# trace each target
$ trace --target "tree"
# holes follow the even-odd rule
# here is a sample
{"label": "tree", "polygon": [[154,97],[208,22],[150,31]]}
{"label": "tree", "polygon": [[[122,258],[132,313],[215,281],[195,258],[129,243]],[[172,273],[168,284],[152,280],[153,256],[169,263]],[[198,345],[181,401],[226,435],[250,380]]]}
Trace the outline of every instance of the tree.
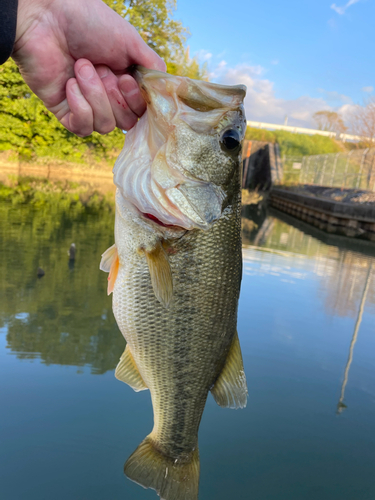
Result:
{"label": "tree", "polygon": [[88,153],[97,158],[105,158],[111,155],[112,150],[121,148],[123,144],[123,135],[120,130],[116,130],[105,136],[96,133],[84,138],[79,138],[62,126],[52,113],[47,110],[40,99],[33,94],[22,78],[15,63],[10,58],[0,69],[0,151],[11,150],[16,151],[21,158],[30,159],[41,156],[47,156],[75,161],[83,160]]}
{"label": "tree", "polygon": [[[109,134],[103,136],[95,132],[88,137],[80,138],[66,130],[44,106],[40,99],[35,96],[24,82],[15,63],[10,59],[0,67],[0,151],[13,150],[22,158],[29,159],[46,156],[77,161],[86,161],[90,159],[112,159],[123,145],[124,137],[121,131],[117,129]],[[176,6],[176,0],[104,0],[109,6],[135,26],[147,44],[157,52],[167,62],[167,71],[173,74],[198,79],[205,79],[207,75],[206,67],[199,65],[197,58],[190,58],[189,51],[184,45],[189,31],[180,22],[173,19],[173,12]]]}
{"label": "tree", "polygon": [[120,15],[129,21],[137,30],[145,42],[163,58],[167,65],[167,72],[181,76],[187,76],[194,79],[207,79],[207,72],[204,64],[201,68],[197,58],[190,58],[189,49],[185,49],[184,45],[189,34],[188,29],[183,26],[181,22],[173,19],[173,13],[176,8],[176,0],[105,0],[103,1]]}
{"label": "tree", "polygon": [[344,124],[343,120],[337,112],[329,111],[322,110],[317,112],[313,116],[313,118],[317,124],[319,130],[330,131],[338,133],[343,133],[348,129]]}
{"label": "tree", "polygon": [[363,139],[362,143],[367,147],[374,147],[375,135],[375,97],[369,97],[365,102],[363,106],[358,105],[355,110],[352,116],[351,122],[351,127],[356,135],[361,136]]}

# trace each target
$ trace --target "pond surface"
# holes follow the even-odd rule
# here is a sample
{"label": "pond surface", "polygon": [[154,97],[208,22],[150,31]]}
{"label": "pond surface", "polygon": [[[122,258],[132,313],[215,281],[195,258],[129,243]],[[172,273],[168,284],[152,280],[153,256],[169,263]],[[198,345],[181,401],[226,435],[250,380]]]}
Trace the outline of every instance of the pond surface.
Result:
{"label": "pond surface", "polygon": [[[331,237],[276,212],[245,209],[243,225],[244,243],[244,270],[239,310],[239,334],[249,389],[248,408],[236,411],[219,408],[209,395],[200,429],[199,440],[201,464],[200,500],[243,499],[268,500],[373,500],[375,496],[375,285],[374,246]],[[107,276],[98,269],[101,253],[113,243],[113,214],[109,212],[98,215],[69,210],[60,205],[31,212],[28,208],[0,204],[0,498],[4,500],[145,500],[158,498],[153,490],[145,490],[123,476],[123,463],[152,428],[152,409],[148,391],[136,393],[114,378],[114,370],[125,344],[113,317],[110,298],[106,294]],[[78,248],[75,265],[69,265],[67,251],[73,241]],[[35,272],[40,265],[45,271],[45,277],[38,279]]]}

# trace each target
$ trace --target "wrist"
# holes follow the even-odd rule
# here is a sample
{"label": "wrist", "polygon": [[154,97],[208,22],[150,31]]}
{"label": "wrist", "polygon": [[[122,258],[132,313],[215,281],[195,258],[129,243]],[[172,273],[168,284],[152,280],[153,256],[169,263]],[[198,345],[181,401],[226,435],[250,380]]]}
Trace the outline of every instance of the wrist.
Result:
{"label": "wrist", "polygon": [[50,7],[54,2],[54,0],[18,0],[17,25],[16,32],[15,45],[14,50],[17,51],[23,44],[22,40],[24,36],[32,27],[35,24],[47,13]]}

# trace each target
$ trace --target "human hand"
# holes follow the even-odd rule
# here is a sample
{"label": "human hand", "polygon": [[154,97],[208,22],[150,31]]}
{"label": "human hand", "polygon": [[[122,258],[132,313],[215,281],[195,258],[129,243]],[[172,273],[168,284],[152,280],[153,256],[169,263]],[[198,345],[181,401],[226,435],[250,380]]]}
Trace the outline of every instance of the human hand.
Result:
{"label": "human hand", "polygon": [[128,131],[143,113],[146,106],[136,82],[125,70],[135,63],[150,68],[165,71],[165,63],[142,39],[133,26],[117,14],[100,0],[19,0],[16,40],[12,56],[17,64],[24,79],[31,89],[68,130],[80,136],[86,136],[96,131],[102,134],[112,131],[116,126]]}

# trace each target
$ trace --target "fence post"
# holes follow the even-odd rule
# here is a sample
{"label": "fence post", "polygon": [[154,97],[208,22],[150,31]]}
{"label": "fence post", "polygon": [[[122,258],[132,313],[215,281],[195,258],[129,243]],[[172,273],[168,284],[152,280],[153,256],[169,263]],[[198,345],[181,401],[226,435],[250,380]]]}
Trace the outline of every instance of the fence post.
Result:
{"label": "fence post", "polygon": [[333,186],[335,171],[336,171],[337,161],[340,154],[341,153],[337,153],[335,156],[333,168],[331,179],[330,186],[331,187]]}
{"label": "fence post", "polygon": [[351,156],[354,151],[353,149],[352,151],[350,151],[347,155],[347,160],[345,169],[344,178],[345,182],[344,186],[346,189],[346,183],[347,173],[349,162]]}
{"label": "fence post", "polygon": [[321,177],[320,184],[323,185],[324,175],[327,162],[329,155],[330,154],[326,154],[325,157],[323,165]]}
{"label": "fence post", "polygon": [[371,181],[373,168],[375,160],[375,151],[373,148],[372,150],[373,154],[371,163],[371,167],[368,169],[367,184],[367,189],[370,189],[370,183]]}
{"label": "fence post", "polygon": [[249,163],[251,154],[252,143],[251,139],[249,142],[248,140],[246,155],[244,168],[242,184],[242,188],[246,189],[247,187],[247,180]]}
{"label": "fence post", "polygon": [[319,159],[320,155],[315,155],[314,172],[313,184],[314,184],[318,183],[316,182],[317,172],[317,166]]}
{"label": "fence post", "polygon": [[360,169],[357,177],[356,188],[357,189],[358,189],[360,181],[362,174],[363,167],[366,156],[369,150],[369,148],[366,148],[363,153],[362,156],[361,160]]}
{"label": "fence post", "polygon": [[308,174],[310,166],[311,158],[313,157],[309,156],[307,160],[306,175],[306,179],[308,182]]}
{"label": "fence post", "polygon": [[303,156],[302,159],[301,170],[300,183],[303,184],[304,184],[306,175],[305,167],[306,161],[305,161],[307,157],[305,156]]}

